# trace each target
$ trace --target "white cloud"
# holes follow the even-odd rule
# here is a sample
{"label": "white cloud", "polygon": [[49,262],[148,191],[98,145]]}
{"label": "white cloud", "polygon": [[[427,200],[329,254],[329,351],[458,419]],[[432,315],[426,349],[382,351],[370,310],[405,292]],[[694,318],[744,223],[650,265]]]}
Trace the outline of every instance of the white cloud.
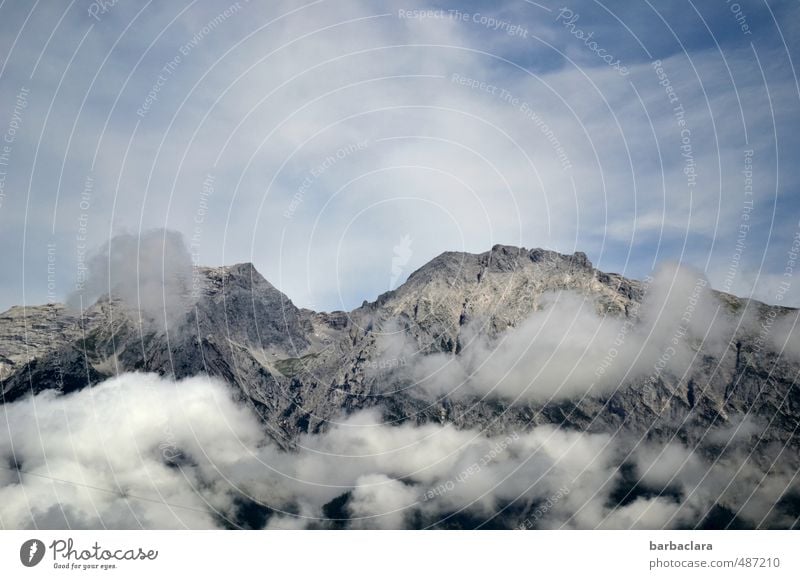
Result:
{"label": "white cloud", "polygon": [[[268,441],[254,413],[234,401],[227,387],[203,376],[175,382],[149,375],[127,374],[65,397],[50,391],[2,407],[8,426],[0,437],[0,459],[20,470],[0,468],[0,520],[4,528],[52,527],[57,528],[205,528],[251,524],[273,528],[300,528],[329,525],[328,515],[349,518],[348,527],[397,528],[418,524],[432,525],[455,513],[469,514],[477,522],[490,520],[516,500],[507,520],[516,525],[540,508],[531,526],[589,528],[642,526],[651,528],[686,523],[688,515],[672,520],[679,507],[667,498],[614,509],[609,497],[620,477],[616,467],[626,445],[607,435],[570,432],[549,425],[527,431],[489,437],[476,430],[458,430],[448,425],[386,425],[375,410],[353,414],[323,433],[302,436],[297,452],[284,452]],[[731,467],[711,468],[695,456],[681,468],[686,451],[673,446],[652,465],[659,448],[649,444],[636,456],[645,483],[657,487],[675,473],[686,491],[699,487],[681,508],[695,515],[712,504],[720,484],[735,480]],[[770,479],[769,492],[759,493],[741,514],[755,521],[782,492],[779,483]],[[759,471],[752,467],[745,484],[736,486],[726,495],[731,505],[742,504]],[[325,504],[348,493],[337,514],[325,510]],[[704,485],[701,477],[706,471],[712,475]]]}
{"label": "white cloud", "polygon": [[110,240],[96,253],[89,256],[86,262],[86,271],[81,273],[78,287],[68,298],[68,305],[73,308],[89,308],[100,296],[111,295],[122,300],[126,306],[148,321],[153,321],[163,326],[187,311],[191,303],[192,277],[192,260],[182,235],[178,232],[160,229],[141,232],[137,235],[127,234],[117,235]]}

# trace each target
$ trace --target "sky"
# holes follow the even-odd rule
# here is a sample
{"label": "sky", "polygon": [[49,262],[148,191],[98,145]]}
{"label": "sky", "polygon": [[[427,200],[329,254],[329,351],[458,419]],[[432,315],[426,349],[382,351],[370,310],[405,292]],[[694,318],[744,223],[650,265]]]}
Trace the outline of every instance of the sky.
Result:
{"label": "sky", "polygon": [[[797,164],[800,112],[800,6],[795,2],[570,2],[369,2],[365,1],[223,2],[55,2],[0,3],[0,308],[64,300],[80,288],[93,257],[111,239],[136,237],[160,228],[181,233],[193,262],[207,266],[249,262],[299,306],[322,310],[350,309],[402,283],[410,273],[444,251],[484,252],[497,243],[586,253],[598,268],[642,279],[663,262],[677,261],[703,271],[714,288],[769,302],[800,307],[800,169]],[[108,276],[123,275],[121,262],[109,268]]]}

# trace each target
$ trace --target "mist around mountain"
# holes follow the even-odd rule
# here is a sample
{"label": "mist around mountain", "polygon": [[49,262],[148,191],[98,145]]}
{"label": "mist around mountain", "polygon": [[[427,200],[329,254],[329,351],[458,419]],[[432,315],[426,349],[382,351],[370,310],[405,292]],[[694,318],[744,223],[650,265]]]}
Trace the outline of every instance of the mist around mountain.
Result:
{"label": "mist around mountain", "polygon": [[594,269],[586,255],[498,245],[481,254],[446,252],[410,275],[404,284],[349,312],[316,312],[297,307],[250,264],[194,268],[180,238],[160,231],[148,236],[113,240],[94,261],[92,276],[65,304],[13,308],[0,315],[0,384],[7,427],[0,434],[0,525],[4,528],[644,528],[796,528],[800,514],[800,436],[798,311],[715,292],[701,273],[669,262],[641,281]]}

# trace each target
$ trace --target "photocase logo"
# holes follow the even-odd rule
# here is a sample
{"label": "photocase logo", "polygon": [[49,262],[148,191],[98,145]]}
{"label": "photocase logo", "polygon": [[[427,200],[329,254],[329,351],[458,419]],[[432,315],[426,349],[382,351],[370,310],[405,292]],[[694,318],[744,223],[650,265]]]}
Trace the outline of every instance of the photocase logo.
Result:
{"label": "photocase logo", "polygon": [[37,539],[30,539],[23,543],[20,549],[20,559],[23,565],[27,567],[33,567],[41,562],[45,554],[45,546],[43,542]]}
{"label": "photocase logo", "polygon": [[408,263],[413,253],[411,246],[413,239],[407,234],[400,239],[398,244],[393,247],[394,255],[392,259],[391,276],[389,287],[390,290],[394,289],[402,274],[404,266]]}

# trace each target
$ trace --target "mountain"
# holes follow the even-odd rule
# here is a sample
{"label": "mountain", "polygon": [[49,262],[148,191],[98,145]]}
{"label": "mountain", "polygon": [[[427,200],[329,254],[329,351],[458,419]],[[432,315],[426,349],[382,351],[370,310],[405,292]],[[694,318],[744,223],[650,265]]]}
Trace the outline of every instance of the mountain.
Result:
{"label": "mountain", "polygon": [[[548,251],[498,246],[481,255],[446,252],[409,276],[407,283],[350,312],[319,313],[300,309],[262,277],[251,264],[201,269],[203,293],[178,321],[164,330],[142,318],[142,312],[112,296],[105,296],[81,314],[58,304],[12,309],[0,315],[0,378],[5,402],[46,389],[77,390],[125,371],[154,372],[179,378],[201,374],[221,377],[252,403],[281,444],[289,446],[300,432],[314,432],[339,413],[378,404],[395,414],[414,412],[418,421],[441,420],[443,413],[458,423],[470,420],[445,399],[432,406],[425,396],[385,396],[365,369],[375,366],[376,338],[388,323],[400,324],[424,353],[460,353],[462,329],[473,319],[486,319],[485,333],[493,337],[518,324],[539,307],[539,299],[550,290],[574,290],[591,295],[602,309],[623,316],[641,292],[640,283],[594,270],[583,253],[567,256]],[[494,414],[493,405],[484,405],[471,411],[485,417]]]}
{"label": "mountain", "polygon": [[[797,339],[789,332],[783,349],[776,337],[797,318],[797,311],[707,290],[704,280],[679,292],[675,274],[659,285],[597,270],[582,252],[566,255],[551,251],[497,245],[483,254],[446,252],[411,274],[403,285],[351,311],[317,312],[299,308],[248,264],[200,269],[201,290],[165,328],[114,296],[105,296],[81,313],[57,304],[13,308],[0,315],[0,386],[5,404],[50,388],[72,393],[123,372],[151,372],[177,378],[206,374],[223,379],[237,399],[250,405],[262,420],[267,433],[284,449],[294,449],[300,435],[324,432],[331,421],[361,409],[376,408],[391,423],[449,423],[458,428],[479,428],[489,435],[516,432],[551,423],[567,430],[608,434],[657,443],[680,442],[712,460],[734,451],[745,454],[767,473],[778,457],[785,468],[800,469],[800,439],[795,435],[800,419],[800,397],[795,386],[800,362],[788,353],[797,351]],[[571,327],[554,345],[547,337]],[[760,424],[757,438],[745,424]],[[598,385],[575,390],[590,379]],[[564,359],[563,348],[576,350]]]}

